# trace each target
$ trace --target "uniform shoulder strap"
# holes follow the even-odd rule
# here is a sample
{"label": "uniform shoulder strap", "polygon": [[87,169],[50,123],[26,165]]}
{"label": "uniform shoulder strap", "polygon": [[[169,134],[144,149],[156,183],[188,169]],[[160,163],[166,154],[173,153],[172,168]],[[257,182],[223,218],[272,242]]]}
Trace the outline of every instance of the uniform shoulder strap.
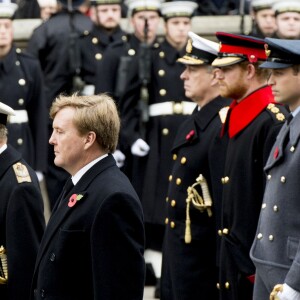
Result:
{"label": "uniform shoulder strap", "polygon": [[32,182],[30,175],[26,166],[20,162],[18,162],[14,164],[13,167],[18,183],[27,182]]}

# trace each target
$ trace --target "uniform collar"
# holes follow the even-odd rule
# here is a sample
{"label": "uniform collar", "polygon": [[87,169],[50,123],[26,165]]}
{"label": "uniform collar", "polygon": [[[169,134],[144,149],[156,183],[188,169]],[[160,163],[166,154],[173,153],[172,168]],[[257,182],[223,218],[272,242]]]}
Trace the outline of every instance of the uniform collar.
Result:
{"label": "uniform collar", "polygon": [[17,59],[16,54],[16,49],[13,45],[12,47],[8,53],[1,62],[2,62],[4,72],[7,73],[10,71],[15,64]]}
{"label": "uniform collar", "polygon": [[121,39],[122,35],[126,35],[125,34],[121,29],[119,25],[111,34],[109,34],[102,28],[96,25],[95,24],[93,30],[92,35],[93,35],[99,39],[99,43],[100,43],[106,46],[120,39]]}
{"label": "uniform collar", "polygon": [[270,103],[274,103],[274,100],[270,86],[265,86],[255,91],[249,95],[240,102],[238,104],[235,99],[231,105],[231,111],[229,119],[229,137],[231,138],[233,137],[249,125]]}

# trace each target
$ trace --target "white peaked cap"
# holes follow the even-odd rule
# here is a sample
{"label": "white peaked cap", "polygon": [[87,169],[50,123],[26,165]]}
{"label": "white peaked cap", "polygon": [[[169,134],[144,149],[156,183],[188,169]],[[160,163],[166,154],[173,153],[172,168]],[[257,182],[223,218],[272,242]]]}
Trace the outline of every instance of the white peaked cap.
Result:
{"label": "white peaked cap", "polygon": [[53,7],[57,6],[57,0],[37,0],[40,7],[44,7],[49,6]]}
{"label": "white peaked cap", "polygon": [[151,11],[151,10],[155,11],[159,11],[159,10],[161,6],[161,2],[164,0],[125,0],[125,5],[127,5],[128,9],[129,15],[132,15],[132,12],[143,11]]}
{"label": "white peaked cap", "polygon": [[5,1],[0,2],[0,18],[7,18],[11,19],[13,16],[15,12],[18,8],[18,5],[16,3],[12,3],[8,0],[3,0]]}
{"label": "white peaked cap", "polygon": [[251,6],[255,11],[263,9],[272,8],[272,6],[274,2],[274,0],[252,0],[251,2]]}
{"label": "white peaked cap", "polygon": [[161,13],[164,18],[178,17],[179,16],[191,17],[196,9],[197,9],[198,5],[196,2],[190,1],[174,1],[170,2],[166,2],[162,3],[161,8]]}
{"label": "white peaked cap", "polygon": [[189,38],[190,38],[186,47],[186,54],[182,57],[177,60],[178,62],[189,65],[199,65],[206,64],[210,65],[217,57],[219,49],[219,44],[217,43],[201,37],[196,34],[192,32],[188,33]]}
{"label": "white peaked cap", "polygon": [[272,7],[275,12],[275,14],[278,14],[286,12],[300,12],[300,0],[278,0],[274,2]]}

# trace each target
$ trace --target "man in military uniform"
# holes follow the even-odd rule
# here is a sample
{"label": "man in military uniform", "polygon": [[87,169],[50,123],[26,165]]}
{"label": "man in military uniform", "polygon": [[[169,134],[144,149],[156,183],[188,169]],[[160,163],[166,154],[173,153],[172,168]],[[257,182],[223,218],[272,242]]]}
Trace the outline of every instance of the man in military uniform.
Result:
{"label": "man in military uniform", "polygon": [[[145,215],[146,233],[146,244],[145,259],[152,262],[157,278],[160,278],[162,241],[164,232],[165,210],[162,208],[166,198],[169,174],[171,168],[172,160],[169,154],[179,125],[191,114],[195,107],[195,103],[191,102],[185,95],[183,83],[180,79],[180,75],[184,69],[183,65],[177,63],[177,59],[184,55],[188,37],[188,32],[191,28],[191,19],[198,4],[191,1],[175,1],[161,4],[161,14],[165,21],[165,40],[156,48],[152,49],[149,64],[149,75],[148,82],[144,82],[140,72],[141,61],[132,66],[127,89],[120,103],[120,108],[124,126],[121,135],[133,155],[132,182],[140,195]],[[143,113],[149,115],[149,120],[142,120]],[[148,96],[144,96],[146,92]]]}
{"label": "man in military uniform", "polygon": [[[101,81],[107,74],[101,72],[101,65],[104,53],[108,45],[115,42],[122,41],[126,36],[125,32],[120,28],[121,12],[121,0],[93,0],[91,3],[90,15],[94,23],[93,27],[89,35],[85,36],[81,41],[80,45],[82,58],[82,63],[81,76],[86,85],[83,94],[93,94],[95,90],[96,81]],[[99,69],[100,71],[97,77],[97,69]]]}
{"label": "man in military uniform", "polygon": [[0,3],[0,26],[1,30],[0,45],[0,100],[11,107],[15,110],[15,115],[9,121],[8,126],[9,134],[8,141],[36,171],[45,172],[47,168],[47,113],[44,95],[44,87],[42,79],[42,73],[38,61],[30,56],[21,52],[21,50],[16,48],[13,43],[13,17],[18,5],[9,2],[3,3]]}
{"label": "man in military uniform", "polygon": [[198,105],[194,112],[179,128],[172,149],[173,164],[167,197],[167,207],[166,230],[164,239],[161,289],[161,300],[189,300],[206,298],[211,300],[218,299],[216,284],[217,273],[216,262],[215,205],[220,205],[220,191],[222,186],[217,172],[222,173],[222,156],[226,151],[226,139],[220,139],[220,131],[224,120],[222,112],[226,111],[225,106],[229,105],[230,101],[219,96],[218,82],[215,76],[215,72],[210,65],[217,56],[219,47],[217,43],[202,38],[191,32],[188,34],[193,42],[186,47],[187,54],[177,60],[186,66],[185,71],[181,74],[181,78],[184,82],[186,96],[192,99]]}
{"label": "man in military uniform", "polygon": [[[71,1],[72,7],[68,7],[67,1],[61,0],[62,8],[58,13],[53,15],[45,22],[35,29],[28,43],[27,51],[39,59],[44,76],[46,99],[46,107],[48,112],[52,102],[58,94],[63,93],[69,94],[71,91],[80,89],[84,86],[79,77],[80,69],[80,58],[79,39],[88,34],[92,26],[92,20],[77,10],[84,0],[79,0]],[[47,189],[51,208],[52,208],[68,176],[66,172],[60,168],[55,167],[53,163],[54,156],[53,149],[49,148],[48,159],[48,171],[46,179]],[[45,134],[47,138],[50,134],[52,129],[50,120],[47,116],[48,126],[48,133]]]}
{"label": "man in military uniform", "polygon": [[277,0],[273,2],[272,10],[273,9],[275,13],[276,30],[273,36],[274,38],[285,39],[300,39],[300,0]]}
{"label": "man in military uniform", "polygon": [[43,201],[39,186],[38,180],[34,170],[30,167],[16,150],[11,146],[7,144],[7,119],[14,116],[14,110],[1,102],[0,105],[0,189],[1,193],[0,206],[0,300],[18,300],[29,299],[31,282],[38,248],[43,234],[45,223],[43,211]]}
{"label": "man in military uniform", "polygon": [[250,248],[254,238],[265,185],[265,179],[263,168],[287,113],[283,106],[275,104],[270,87],[266,85],[268,73],[266,70],[257,68],[266,58],[263,40],[252,37],[221,32],[215,33],[221,44],[219,54],[212,64],[217,70],[217,77],[220,87],[220,94],[225,97],[230,97],[234,99],[230,106],[226,120],[222,130],[222,135],[228,135],[229,139],[225,161],[224,174],[222,178],[223,188],[221,226],[218,231],[221,244],[219,261],[220,273],[218,285],[220,292],[220,299],[241,300],[252,299],[253,284],[255,269],[249,255]]}
{"label": "man in military uniform", "polygon": [[136,59],[137,55],[140,51],[142,41],[151,47],[157,47],[156,34],[160,20],[159,9],[161,4],[161,0],[126,0],[125,3],[128,7],[129,22],[133,28],[133,33],[128,35],[121,40],[112,44],[107,50],[105,54],[105,58],[102,62],[98,70],[98,76],[102,79],[97,81],[95,90],[97,94],[101,92],[106,92],[112,95],[114,99],[118,102],[120,98],[123,94],[127,86],[128,80],[128,75],[133,63]]}
{"label": "man in military uniform", "polygon": [[271,37],[274,33],[276,29],[275,18],[275,13],[273,9],[272,8],[273,0],[252,0],[251,3],[252,31],[248,34],[251,36],[262,38],[267,37]]}
{"label": "man in military uniform", "polygon": [[300,234],[300,223],[299,219],[300,207],[299,203],[300,153],[298,146],[300,138],[300,94],[299,90],[300,76],[300,41],[283,40],[268,38],[264,41],[268,44],[267,52],[269,56],[267,61],[259,67],[271,69],[271,73],[268,83],[271,87],[276,101],[289,106],[291,113],[278,135],[265,166],[265,172],[267,176],[267,182],[257,230],[251,251],[251,257],[256,267],[256,273],[253,300],[269,299],[273,300],[300,299],[300,252],[299,248]]}

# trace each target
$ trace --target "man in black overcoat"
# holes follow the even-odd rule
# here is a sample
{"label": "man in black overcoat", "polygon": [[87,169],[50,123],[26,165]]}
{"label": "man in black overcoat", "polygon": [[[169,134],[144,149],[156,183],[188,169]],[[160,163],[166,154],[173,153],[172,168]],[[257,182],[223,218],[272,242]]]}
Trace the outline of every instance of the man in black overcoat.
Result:
{"label": "man in black overcoat", "polygon": [[137,300],[143,300],[145,273],[145,266],[143,257],[144,247],[144,233],[142,208],[139,200],[127,177],[119,170],[112,155],[117,144],[120,125],[118,113],[113,99],[104,94],[93,96],[79,96],[75,94],[71,96],[61,96],[53,103],[50,114],[53,119],[53,132],[49,141],[53,147],[55,155],[55,164],[63,168],[71,175],[60,197],[57,201],[43,237],[39,250],[36,263],[30,299],[79,300],[114,300],[118,299]]}

